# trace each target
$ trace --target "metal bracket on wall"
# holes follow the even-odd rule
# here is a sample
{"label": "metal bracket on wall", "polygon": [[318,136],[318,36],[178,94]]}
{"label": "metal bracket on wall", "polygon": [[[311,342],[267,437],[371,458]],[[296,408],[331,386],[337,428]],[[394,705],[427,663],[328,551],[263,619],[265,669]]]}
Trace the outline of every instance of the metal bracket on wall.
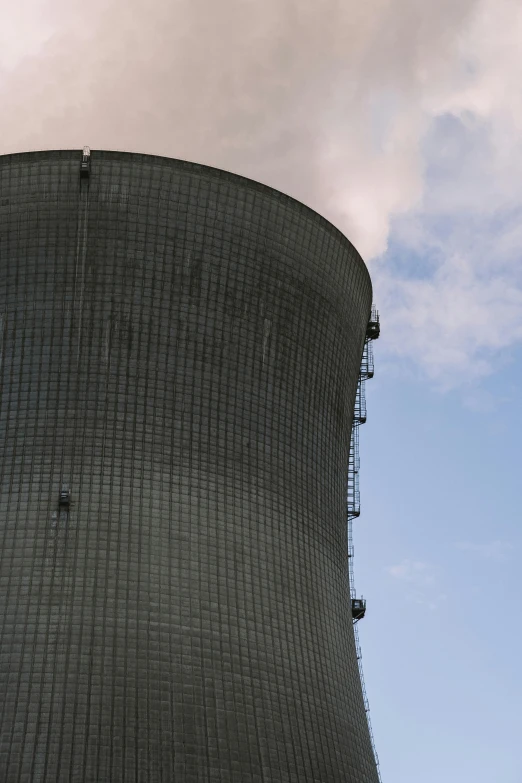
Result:
{"label": "metal bracket on wall", "polygon": [[69,509],[71,502],[71,493],[68,485],[64,484],[60,490],[59,499],[59,505],[60,509]]}

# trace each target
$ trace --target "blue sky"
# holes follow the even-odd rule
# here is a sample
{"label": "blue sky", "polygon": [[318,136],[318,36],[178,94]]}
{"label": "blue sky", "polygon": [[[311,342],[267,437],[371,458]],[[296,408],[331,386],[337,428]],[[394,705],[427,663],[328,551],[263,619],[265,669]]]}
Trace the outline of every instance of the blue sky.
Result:
{"label": "blue sky", "polygon": [[520,506],[522,347],[520,196],[498,157],[493,126],[500,118],[445,115],[433,119],[421,143],[424,165],[423,195],[415,207],[391,219],[386,251],[370,263],[381,308],[382,338],[375,346],[376,378],[367,385],[368,421],[361,433],[361,495],[363,512],[354,530],[356,586],[368,599],[368,611],[360,632],[372,722],[384,780],[388,783],[521,782],[522,631],[520,626],[522,523]]}
{"label": "blue sky", "polygon": [[377,376],[367,386],[369,417],[361,432],[361,517],[354,526],[356,588],[368,598],[368,614],[360,626],[367,689],[384,783],[522,783],[522,703],[520,598],[521,515],[519,498],[522,364],[522,4],[517,0],[320,0],[90,0],[23,0],[0,7],[0,99],[2,107],[0,154],[27,149],[90,147],[139,151],[198,161],[246,175],[287,192],[328,217],[352,240],[370,266],[383,333],[375,347]]}
{"label": "blue sky", "polygon": [[513,356],[513,364],[480,384],[480,393],[470,406],[459,392],[441,393],[424,380],[402,373],[384,363],[386,325],[384,320],[382,344],[375,347],[377,376],[367,384],[368,421],[361,430],[361,515],[354,527],[356,584],[369,603],[366,618],[359,625],[367,690],[383,778],[390,783],[460,783],[464,781],[518,783],[522,780],[520,705],[522,701],[520,604],[521,580],[519,564],[522,540],[520,521],[520,465],[522,461],[520,391],[522,377],[521,352]]}
{"label": "blue sky", "polygon": [[[375,344],[376,376],[367,383],[368,420],[361,432],[361,517],[354,523],[356,589],[368,599],[367,615],[359,627],[368,697],[383,779],[388,783],[462,783],[521,783],[522,632],[520,623],[522,530],[520,505],[522,349],[519,338],[521,246],[510,238],[521,212],[516,200],[463,209],[442,208],[444,193],[467,187],[477,168],[463,159],[480,154],[463,122],[443,119],[430,132],[439,135],[439,149],[448,141],[463,173],[456,177],[454,167],[436,166],[437,154],[427,155],[424,206],[392,220],[387,249],[373,264],[377,304],[383,291],[381,339]],[[425,148],[434,147],[434,138],[427,138]],[[482,182],[486,202],[491,190]]]}

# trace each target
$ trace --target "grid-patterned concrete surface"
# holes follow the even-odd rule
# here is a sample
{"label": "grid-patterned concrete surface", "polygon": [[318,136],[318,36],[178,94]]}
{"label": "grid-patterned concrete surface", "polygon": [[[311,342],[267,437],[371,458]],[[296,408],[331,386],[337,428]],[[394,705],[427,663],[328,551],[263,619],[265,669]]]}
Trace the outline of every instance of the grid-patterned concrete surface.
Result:
{"label": "grid-patterned concrete surface", "polygon": [[[90,179],[79,181],[80,152],[63,151],[0,156],[0,449],[0,555],[1,691],[0,780],[6,783],[218,783],[376,783],[377,774],[368,733],[354,646],[348,591],[345,493],[351,418],[371,294],[368,272],[350,242],[318,215],[282,194],[237,176],[193,164],[136,154],[93,152]],[[61,489],[70,490],[70,505],[58,503]]]}

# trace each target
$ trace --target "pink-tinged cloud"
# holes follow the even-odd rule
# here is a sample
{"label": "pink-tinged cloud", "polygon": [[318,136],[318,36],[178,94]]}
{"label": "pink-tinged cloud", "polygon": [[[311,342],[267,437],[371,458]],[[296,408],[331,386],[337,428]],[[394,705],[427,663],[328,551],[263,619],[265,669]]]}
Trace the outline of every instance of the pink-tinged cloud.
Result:
{"label": "pink-tinged cloud", "polygon": [[[453,205],[453,212],[479,214],[492,208],[512,208],[522,194],[522,152],[518,141],[522,115],[519,84],[522,71],[517,42],[522,31],[522,8],[517,0],[443,0],[434,4],[415,0],[322,0],[154,0],[94,0],[88,4],[61,0],[23,0],[0,11],[0,153],[30,149],[83,147],[132,150],[195,160],[241,173],[285,191],[326,215],[350,237],[368,261],[384,252],[394,219],[442,214]],[[465,259],[472,278],[460,272],[462,247],[449,247],[437,271],[421,285],[397,279],[378,263],[373,273],[386,310],[388,348],[408,355],[403,333],[408,319],[421,319],[428,325],[423,345],[410,351],[434,377],[453,376],[452,367],[462,356],[486,373],[490,367],[480,352],[496,339],[482,324],[493,323],[503,302],[502,288],[512,277],[513,265],[486,271],[497,280],[491,297],[476,274],[477,254]],[[449,114],[464,124],[480,124],[487,139],[487,156],[475,132],[475,163],[456,180],[448,171],[435,187],[427,188],[430,155],[441,156],[435,135],[434,151],[424,143],[438,117]],[[440,293],[448,313],[446,337],[438,335],[439,347],[424,351],[439,327]],[[475,337],[462,341],[458,319],[462,317]],[[453,301],[448,286],[453,277],[464,296]],[[518,339],[522,317],[514,319],[512,339]],[[437,240],[424,232],[423,241],[429,245]]]}

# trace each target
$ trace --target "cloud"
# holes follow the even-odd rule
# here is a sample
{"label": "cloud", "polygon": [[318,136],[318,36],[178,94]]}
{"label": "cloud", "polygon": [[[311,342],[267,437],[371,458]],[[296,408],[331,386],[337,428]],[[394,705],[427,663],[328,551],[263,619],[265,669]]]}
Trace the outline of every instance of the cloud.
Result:
{"label": "cloud", "polygon": [[410,602],[435,610],[446,600],[447,596],[440,589],[435,567],[423,561],[404,559],[401,563],[390,566],[386,569],[388,575],[404,585],[405,593]]}
{"label": "cloud", "polygon": [[9,6],[5,5],[0,9],[0,69],[6,71],[12,70],[29,54],[37,54],[42,48],[51,35],[53,30],[51,24],[45,17],[45,8],[44,3],[31,0],[19,0]]}
{"label": "cloud", "polygon": [[429,279],[402,278],[385,270],[379,276],[378,286],[381,302],[388,319],[383,331],[388,327],[387,348],[398,356],[414,360],[433,379],[445,388],[471,381],[489,374],[503,350],[522,340],[522,289],[514,278],[516,273],[496,273],[481,275],[469,256],[455,255],[443,259]]}
{"label": "cloud", "polygon": [[[390,355],[413,362],[442,386],[481,376],[495,369],[496,354],[522,340],[522,282],[518,273],[521,223],[514,207],[522,203],[522,149],[519,142],[522,119],[522,65],[518,45],[522,31],[522,7],[517,0],[443,0],[432,4],[411,0],[346,0],[224,0],[217,4],[206,0],[94,0],[87,6],[74,0],[24,0],[5,6],[0,23],[0,94],[3,110],[0,152],[59,147],[127,149],[195,160],[248,175],[293,195],[327,216],[348,235],[371,265],[383,321],[383,346]],[[418,257],[417,269],[396,269],[396,258],[412,253]]]}
{"label": "cloud", "polygon": [[47,0],[47,17],[54,26],[54,33],[36,56],[33,52],[34,26],[27,24],[27,56],[4,78],[1,93],[6,112],[2,132],[3,151],[54,146],[126,148],[192,159],[238,171],[278,187],[324,212],[344,229],[368,259],[385,249],[391,215],[411,208],[422,194],[421,138],[428,121],[419,99],[427,89],[424,73],[430,72],[430,91],[447,78],[448,63],[457,59],[458,34],[476,5],[476,0],[445,0],[437,11],[412,0],[372,0],[367,3],[302,0],[225,0],[217,5],[206,0],[177,0],[92,2],[88,6],[56,0]]}
{"label": "cloud", "polygon": [[490,542],[457,542],[454,546],[458,549],[478,556],[485,559],[493,561],[505,561],[513,549],[513,545],[509,542],[499,540],[495,540]]}

